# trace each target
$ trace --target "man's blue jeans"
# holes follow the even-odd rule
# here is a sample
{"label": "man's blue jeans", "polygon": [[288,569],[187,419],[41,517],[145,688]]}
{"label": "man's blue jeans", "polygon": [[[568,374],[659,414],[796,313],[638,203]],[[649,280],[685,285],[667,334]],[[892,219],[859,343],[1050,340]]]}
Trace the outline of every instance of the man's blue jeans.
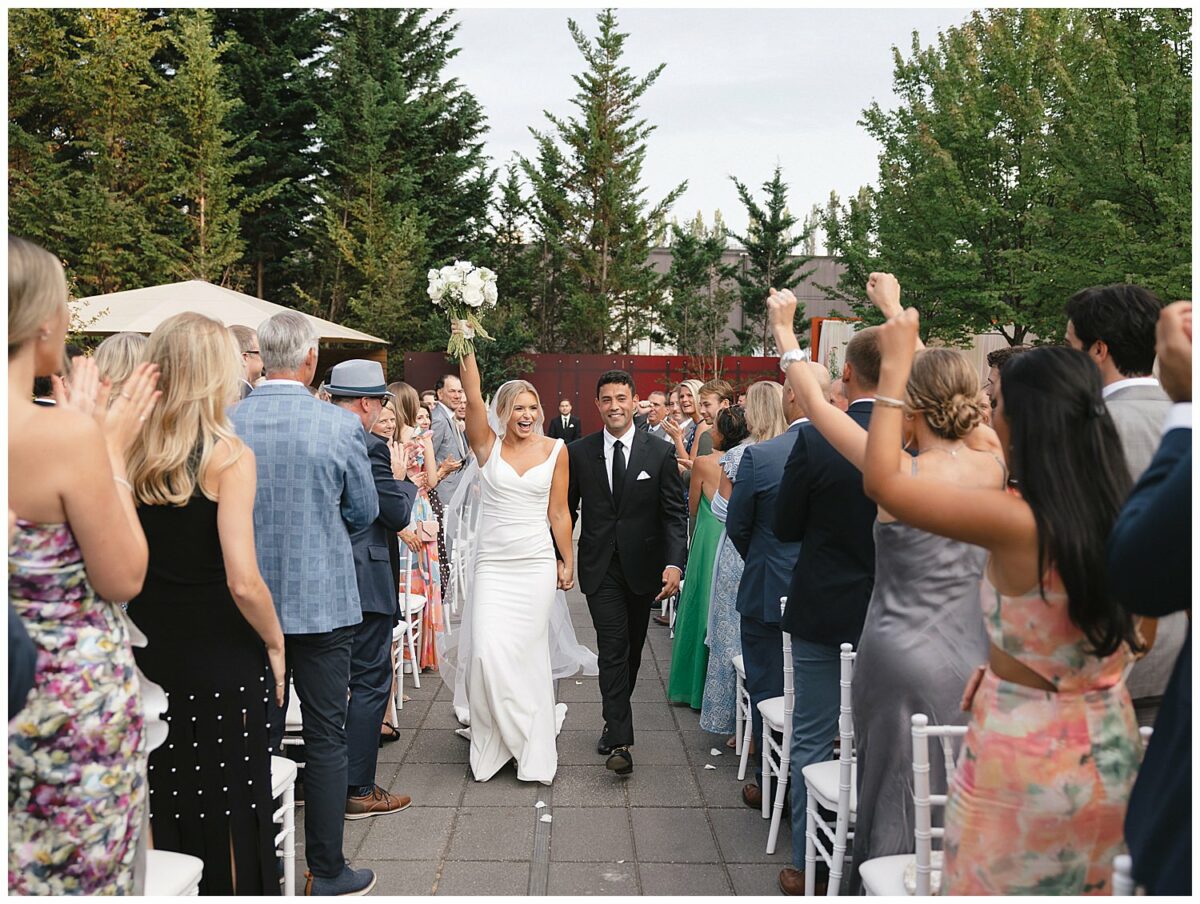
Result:
{"label": "man's blue jeans", "polygon": [[792,640],[795,698],[789,772],[792,833],[792,860],[794,868],[802,871],[805,865],[806,791],[801,771],[805,766],[830,759],[838,728],[840,683],[840,646],[808,642],[794,636]]}

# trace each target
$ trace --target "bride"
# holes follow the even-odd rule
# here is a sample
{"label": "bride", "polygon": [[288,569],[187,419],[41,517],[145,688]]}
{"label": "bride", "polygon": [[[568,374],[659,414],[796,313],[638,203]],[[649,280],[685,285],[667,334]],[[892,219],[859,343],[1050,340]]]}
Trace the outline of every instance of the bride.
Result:
{"label": "bride", "polygon": [[[476,460],[477,482],[466,475],[450,507],[452,517],[460,517],[470,528],[464,541],[473,580],[457,639],[457,656],[450,656],[451,669],[443,669],[443,679],[454,686],[459,719],[470,724],[470,764],[476,781],[486,781],[515,758],[518,779],[550,784],[557,769],[556,735],[566,706],[555,706],[553,680],[580,669],[595,671],[595,655],[576,645],[562,593],[574,585],[572,526],[567,504],[569,463],[561,441],[542,436],[543,415],[537,390],[522,379],[503,384],[496,394],[491,415],[482,395],[479,370],[473,352],[461,361],[460,374],[467,398],[466,437]],[[571,666],[552,665],[551,645],[570,650]],[[472,495],[477,496],[476,513],[463,514],[473,506]],[[466,714],[459,705],[465,690]],[[555,546],[563,557],[556,561]]]}

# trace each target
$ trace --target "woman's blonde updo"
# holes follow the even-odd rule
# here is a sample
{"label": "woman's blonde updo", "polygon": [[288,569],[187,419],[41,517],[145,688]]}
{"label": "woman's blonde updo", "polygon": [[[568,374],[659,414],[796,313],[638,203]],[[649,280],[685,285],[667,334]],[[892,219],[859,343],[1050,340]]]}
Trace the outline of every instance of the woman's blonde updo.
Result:
{"label": "woman's blonde updo", "polygon": [[984,410],[979,398],[980,388],[978,375],[968,359],[958,351],[942,348],[927,348],[916,355],[907,385],[906,394],[906,406],[910,413],[921,415],[934,433],[940,437],[951,440],[963,438],[984,420]]}
{"label": "woman's blonde updo", "polygon": [[233,453],[223,461],[223,468],[232,465],[245,449],[228,419],[227,408],[237,400],[244,369],[237,341],[220,321],[190,311],[168,318],[150,334],[143,360],[159,365],[161,397],[128,453],[128,474],[137,502],[152,505],[186,505],[197,489],[212,501],[216,498],[200,480],[201,476],[214,477],[207,470],[217,443],[223,440]]}
{"label": "woman's blonde updo", "polygon": [[506,430],[518,397],[522,394],[527,392],[533,394],[537,403],[538,411],[534,426],[535,432],[541,429],[544,421],[544,413],[540,401],[540,396],[537,390],[530,382],[523,380],[511,380],[501,386],[496,395],[496,407],[498,424],[502,432]]}
{"label": "woman's blonde updo", "polygon": [[134,332],[121,332],[108,337],[97,347],[93,355],[100,377],[111,380],[110,404],[118,397],[122,387],[137,366],[141,363],[148,341],[142,334]]}

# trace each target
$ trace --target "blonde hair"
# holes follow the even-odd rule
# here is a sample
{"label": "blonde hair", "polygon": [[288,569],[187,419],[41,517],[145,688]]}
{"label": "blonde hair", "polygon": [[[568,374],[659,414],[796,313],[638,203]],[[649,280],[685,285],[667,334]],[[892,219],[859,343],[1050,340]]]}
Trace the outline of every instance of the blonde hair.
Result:
{"label": "blonde hair", "polygon": [[968,434],[983,420],[984,410],[979,398],[980,388],[978,374],[965,355],[955,350],[943,348],[926,348],[915,357],[906,389],[906,407],[910,413],[921,414],[932,431],[941,438],[958,439]]}
{"label": "blonde hair", "polygon": [[8,240],[8,349],[10,357],[23,345],[37,336],[43,324],[66,307],[68,291],[65,273],[59,260],[40,246],[10,234]]}
{"label": "blonde hair", "polygon": [[101,378],[107,378],[111,381],[110,404],[116,399],[123,385],[137,365],[141,363],[148,341],[142,334],[134,332],[122,332],[110,336],[100,343],[93,355]]}
{"label": "blonde hair", "polygon": [[757,381],[747,389],[745,406],[747,426],[754,442],[761,442],[775,437],[785,432],[787,427],[782,405],[782,385],[769,381]]}
{"label": "blonde hair", "polygon": [[185,506],[198,489],[209,500],[217,501],[199,479],[207,470],[218,442],[223,441],[233,450],[220,469],[231,466],[246,448],[231,426],[226,409],[237,397],[243,368],[236,340],[220,321],[190,311],[169,318],[150,334],[144,359],[160,367],[158,388],[163,393],[128,453],[128,476],[139,504]]}
{"label": "blonde hair", "polygon": [[403,381],[397,381],[387,385],[387,390],[393,394],[394,400],[394,409],[397,419],[397,430],[406,427],[416,427],[416,421],[420,404],[420,399],[415,388]]}
{"label": "blonde hair", "polygon": [[500,387],[496,395],[496,405],[498,425],[502,430],[506,430],[508,422],[516,405],[516,399],[523,393],[527,392],[533,394],[537,403],[538,411],[534,427],[535,431],[541,428],[544,422],[544,412],[542,408],[538,391],[532,384],[524,380],[513,380],[507,382]]}
{"label": "blonde hair", "polygon": [[676,387],[676,391],[686,387],[689,391],[691,395],[697,411],[699,411],[700,391],[703,385],[701,381],[696,379],[690,379],[679,382]]}

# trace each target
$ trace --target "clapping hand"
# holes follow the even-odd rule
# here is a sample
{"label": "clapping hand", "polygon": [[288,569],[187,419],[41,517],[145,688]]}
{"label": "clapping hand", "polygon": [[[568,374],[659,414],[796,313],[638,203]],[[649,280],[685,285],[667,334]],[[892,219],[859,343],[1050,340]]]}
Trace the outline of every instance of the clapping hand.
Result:
{"label": "clapping hand", "polygon": [[883,272],[871,272],[866,285],[866,293],[868,299],[888,320],[897,315],[902,311],[900,300],[900,286],[894,274]]}
{"label": "clapping hand", "polygon": [[408,449],[406,444],[393,441],[388,441],[392,472],[394,479],[401,480],[405,478],[407,474],[408,464]]}
{"label": "clapping hand", "polygon": [[683,431],[683,427],[668,417],[661,421],[664,431],[674,440],[681,439]]}
{"label": "clapping hand", "polygon": [[451,457],[444,460],[439,464],[438,469],[439,480],[447,475],[456,471],[461,467],[462,463],[459,459]]}
{"label": "clapping hand", "polygon": [[1156,329],[1156,354],[1158,358],[1160,380],[1163,388],[1174,402],[1191,402],[1191,325],[1192,305],[1191,301],[1177,301],[1162,309]]}
{"label": "clapping hand", "polygon": [[130,447],[162,394],[156,387],[160,374],[158,365],[146,362],[138,365],[122,386],[118,395],[107,408],[106,412],[102,409],[96,411],[95,416],[102,421],[109,447],[123,455]]}
{"label": "clapping hand", "polygon": [[93,358],[79,357],[72,366],[70,378],[51,375],[52,393],[57,407],[73,409],[88,416],[96,417],[103,423],[112,383],[107,379],[101,380],[97,366]]}

